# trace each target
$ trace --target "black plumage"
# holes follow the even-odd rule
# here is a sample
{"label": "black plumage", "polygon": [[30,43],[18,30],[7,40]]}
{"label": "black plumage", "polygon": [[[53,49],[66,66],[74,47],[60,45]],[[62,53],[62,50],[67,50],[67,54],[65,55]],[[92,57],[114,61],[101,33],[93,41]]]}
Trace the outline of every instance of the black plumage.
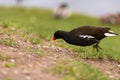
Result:
{"label": "black plumage", "polygon": [[59,30],[54,33],[54,37],[53,40],[60,39],[60,38],[66,41],[67,43],[79,46],[88,46],[93,45],[93,48],[96,48],[97,51],[102,48],[99,47],[99,42],[104,38],[108,36],[114,36],[119,35],[114,32],[109,30],[111,29],[107,27],[103,28],[101,27],[87,26],[82,26],[84,27],[79,27],[68,32],[66,31]]}

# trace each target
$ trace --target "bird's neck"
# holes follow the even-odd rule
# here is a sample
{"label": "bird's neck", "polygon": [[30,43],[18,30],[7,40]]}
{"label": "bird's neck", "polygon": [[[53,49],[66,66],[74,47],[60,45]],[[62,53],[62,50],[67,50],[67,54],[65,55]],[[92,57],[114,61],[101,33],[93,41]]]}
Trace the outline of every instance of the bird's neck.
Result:
{"label": "bird's neck", "polygon": [[72,40],[71,36],[72,37],[69,32],[64,31],[61,36],[61,38],[65,40],[66,42],[71,43],[68,41]]}
{"label": "bird's neck", "polygon": [[62,31],[60,34],[60,38],[64,39],[65,41],[70,35],[68,34],[70,33],[66,31]]}

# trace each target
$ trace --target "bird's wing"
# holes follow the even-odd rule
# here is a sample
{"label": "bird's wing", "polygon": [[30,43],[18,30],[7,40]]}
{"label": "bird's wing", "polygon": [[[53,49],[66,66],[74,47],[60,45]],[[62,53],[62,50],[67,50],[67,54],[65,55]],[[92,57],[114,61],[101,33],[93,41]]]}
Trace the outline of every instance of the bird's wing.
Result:
{"label": "bird's wing", "polygon": [[79,45],[86,46],[91,45],[99,42],[100,41],[95,38],[95,37],[88,35],[78,35],[77,37],[77,41],[76,42],[81,44]]}
{"label": "bird's wing", "polygon": [[70,31],[70,33],[76,36],[78,36],[80,34],[86,35],[84,34],[89,35],[93,35],[100,32],[101,30],[101,28],[88,26],[82,26],[84,27],[79,27]]}
{"label": "bird's wing", "polygon": [[99,42],[99,40],[97,40],[94,36],[88,35],[80,35],[82,34],[78,35],[78,38],[88,42]]}
{"label": "bird's wing", "polygon": [[82,38],[91,39],[96,38],[94,36],[88,35],[78,35],[78,37]]}
{"label": "bird's wing", "polygon": [[104,36],[104,33],[107,32],[109,32],[107,31],[111,29],[106,27],[106,28],[99,27],[89,26],[82,26],[84,27],[79,27],[70,31],[71,34],[75,36],[77,36],[81,34],[82,35],[88,35],[93,36],[97,39],[99,39],[100,36]]}

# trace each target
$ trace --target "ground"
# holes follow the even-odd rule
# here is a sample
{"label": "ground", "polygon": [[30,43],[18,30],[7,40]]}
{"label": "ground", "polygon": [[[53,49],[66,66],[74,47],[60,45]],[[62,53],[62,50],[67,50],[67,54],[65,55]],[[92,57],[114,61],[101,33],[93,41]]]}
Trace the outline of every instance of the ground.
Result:
{"label": "ground", "polygon": [[[22,34],[21,30],[17,30],[15,34],[11,32],[12,33],[1,33],[0,36],[1,40],[0,49],[0,80],[63,80],[63,79],[62,75],[56,74],[54,74],[48,70],[50,68],[54,66],[58,60],[64,60],[67,58],[71,58],[75,60],[83,62],[94,66],[104,73],[106,75],[107,75],[112,78],[119,79],[120,79],[120,64],[118,61],[106,59],[96,59],[82,58],[76,55],[77,53],[68,49],[59,47],[49,41],[42,39],[42,42],[39,44],[35,44],[31,42],[28,39],[28,41],[20,35]],[[6,41],[5,42],[6,38],[8,41],[11,40],[12,44]],[[7,32],[7,28],[5,31],[1,26],[0,29]]]}

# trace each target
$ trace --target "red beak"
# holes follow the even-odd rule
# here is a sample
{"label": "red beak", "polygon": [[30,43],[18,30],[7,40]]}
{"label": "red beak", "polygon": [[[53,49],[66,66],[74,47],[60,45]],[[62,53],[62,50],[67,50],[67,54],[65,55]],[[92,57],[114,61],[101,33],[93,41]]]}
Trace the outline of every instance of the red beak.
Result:
{"label": "red beak", "polygon": [[53,37],[52,42],[55,42],[56,39],[57,38]]}

